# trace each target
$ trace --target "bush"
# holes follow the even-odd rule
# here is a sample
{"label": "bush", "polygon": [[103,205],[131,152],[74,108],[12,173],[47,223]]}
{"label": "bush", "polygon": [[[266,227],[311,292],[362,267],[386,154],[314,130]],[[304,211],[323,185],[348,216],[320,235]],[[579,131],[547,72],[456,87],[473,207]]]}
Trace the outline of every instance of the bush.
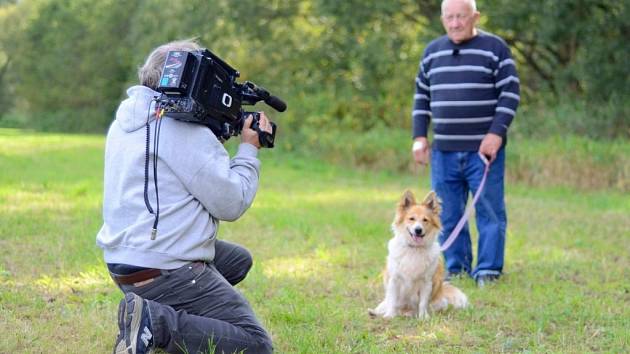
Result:
{"label": "bush", "polygon": [[584,99],[563,97],[558,99],[543,100],[527,104],[520,107],[511,129],[511,134],[525,138],[548,138],[553,136],[569,134],[603,140],[630,137],[630,106],[624,98],[618,95],[609,98],[606,102],[590,102]]}
{"label": "bush", "polygon": [[566,135],[552,137],[541,140],[516,138],[510,141],[507,151],[507,175],[510,180],[534,186],[567,186],[587,190],[610,189],[625,192],[630,191],[630,144],[625,140],[617,140],[608,142],[598,141],[583,137]]}
{"label": "bush", "polygon": [[[533,186],[563,186],[588,190],[603,190],[607,189],[625,192],[630,191],[630,144],[627,140],[601,141],[569,134],[541,137],[526,137],[521,134],[511,135],[507,148],[506,177],[508,181]],[[316,135],[312,130],[278,140],[280,150],[290,145],[291,149],[310,156],[344,166],[352,166],[366,170],[379,170],[403,172],[410,172],[415,169],[411,153],[411,134],[408,130],[378,127],[362,133],[329,128],[326,132],[319,131]]]}

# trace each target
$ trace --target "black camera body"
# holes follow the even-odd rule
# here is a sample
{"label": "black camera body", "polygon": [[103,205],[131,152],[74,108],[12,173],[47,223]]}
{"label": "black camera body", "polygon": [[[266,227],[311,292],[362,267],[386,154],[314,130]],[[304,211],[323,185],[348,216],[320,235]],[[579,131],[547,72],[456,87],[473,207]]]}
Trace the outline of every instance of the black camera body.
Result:
{"label": "black camera body", "polygon": [[163,94],[158,99],[158,108],[164,109],[164,113],[174,119],[201,124],[208,126],[220,140],[225,141],[231,137],[239,135],[242,131],[244,121],[250,113],[255,117],[251,127],[258,132],[261,146],[272,148],[274,144],[276,129],[276,125],[272,123],[272,134],[261,130],[258,126],[259,113],[253,112],[247,112],[242,109],[242,105],[253,105],[262,100],[280,113],[286,110],[286,104],[280,99],[272,95],[263,88],[248,81],[241,84],[236,81],[240,73],[207,49],[195,51],[170,51],[167,55],[157,90]]}

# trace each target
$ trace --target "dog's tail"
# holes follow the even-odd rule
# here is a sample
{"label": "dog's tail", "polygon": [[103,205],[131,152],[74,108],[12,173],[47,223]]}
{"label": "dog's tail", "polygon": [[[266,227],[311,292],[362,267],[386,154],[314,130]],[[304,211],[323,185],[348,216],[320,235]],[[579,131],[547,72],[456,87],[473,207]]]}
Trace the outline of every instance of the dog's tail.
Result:
{"label": "dog's tail", "polygon": [[443,264],[440,262],[434,275],[433,280],[433,290],[431,298],[431,307],[433,311],[439,311],[447,308],[451,306],[455,308],[464,308],[468,306],[468,300],[466,295],[459,289],[448,282],[442,280],[444,271]]}
{"label": "dog's tail", "polygon": [[466,295],[459,289],[448,282],[444,282],[442,286],[442,298],[446,299],[447,305],[453,306],[455,308],[464,308],[468,306],[468,299]]}

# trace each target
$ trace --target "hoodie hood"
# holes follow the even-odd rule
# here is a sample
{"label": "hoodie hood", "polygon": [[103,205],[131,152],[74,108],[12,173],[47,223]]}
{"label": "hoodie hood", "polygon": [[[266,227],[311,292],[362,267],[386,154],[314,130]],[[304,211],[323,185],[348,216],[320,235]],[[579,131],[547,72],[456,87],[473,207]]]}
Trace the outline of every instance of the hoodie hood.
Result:
{"label": "hoodie hood", "polygon": [[137,85],[129,88],[127,91],[128,98],[122,101],[116,113],[116,120],[122,130],[128,133],[137,130],[147,124],[147,118],[149,122],[155,120],[155,98],[160,96],[160,93],[145,86]]}

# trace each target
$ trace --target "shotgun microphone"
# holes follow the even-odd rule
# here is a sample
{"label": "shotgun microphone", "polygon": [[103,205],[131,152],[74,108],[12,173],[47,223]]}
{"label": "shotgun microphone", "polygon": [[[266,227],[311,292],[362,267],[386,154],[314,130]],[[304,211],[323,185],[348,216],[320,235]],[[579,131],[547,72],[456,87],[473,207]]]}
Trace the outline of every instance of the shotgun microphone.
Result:
{"label": "shotgun microphone", "polygon": [[276,96],[270,95],[264,102],[279,112],[283,112],[285,111],[287,107],[286,103]]}
{"label": "shotgun microphone", "polygon": [[279,112],[283,112],[286,110],[287,106],[285,102],[276,96],[271,95],[267,90],[262,87],[248,81],[246,81],[244,85],[253,91],[260,98],[267,104]]}

